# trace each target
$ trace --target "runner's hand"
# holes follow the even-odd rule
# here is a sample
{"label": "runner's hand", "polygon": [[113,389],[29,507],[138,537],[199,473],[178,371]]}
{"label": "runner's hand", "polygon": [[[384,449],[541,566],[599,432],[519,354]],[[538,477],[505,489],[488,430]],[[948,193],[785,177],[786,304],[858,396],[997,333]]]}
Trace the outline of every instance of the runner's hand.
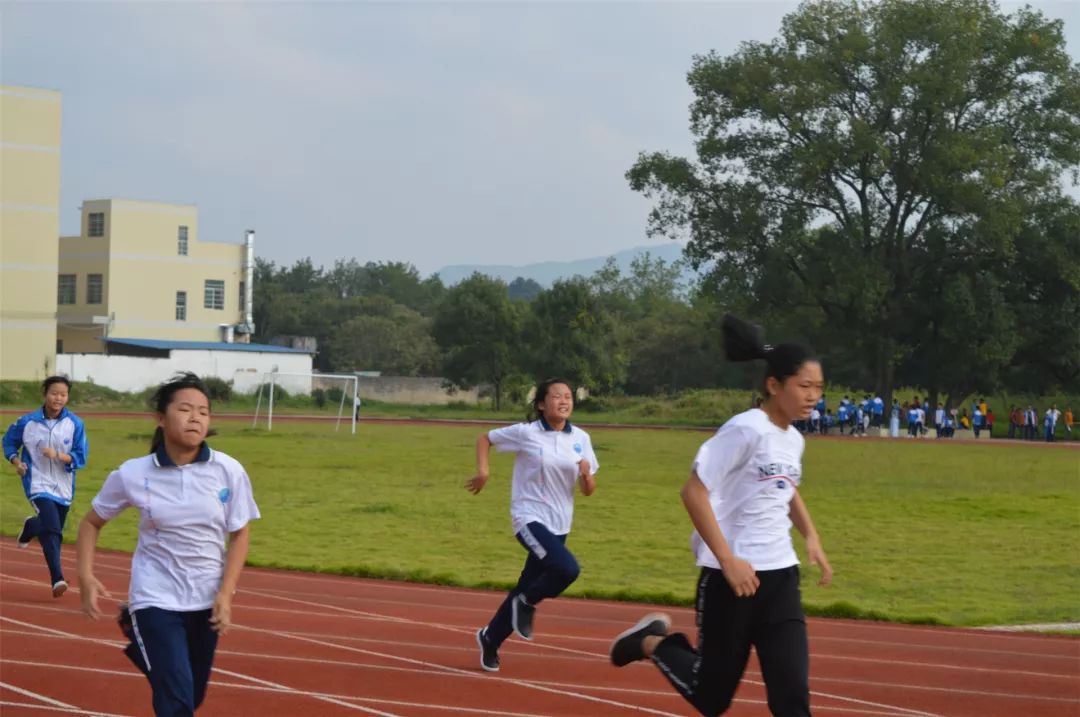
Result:
{"label": "runner's hand", "polygon": [[80,576],[80,597],[83,611],[86,616],[92,619],[99,619],[105,615],[101,610],[98,601],[100,597],[110,597],[110,595],[101,582],[93,576],[88,576],[84,577]]}
{"label": "runner's hand", "polygon": [[814,537],[807,541],[807,550],[809,563],[820,567],[822,571],[822,575],[818,583],[819,586],[826,586],[831,583],[833,572],[825,553],[818,538]]}
{"label": "runner's hand", "polygon": [[488,480],[489,476],[485,474],[478,474],[464,484],[466,488],[471,493],[475,495],[481,491]]}
{"label": "runner's hand", "polygon": [[213,605],[210,620],[212,628],[221,635],[226,635],[231,625],[231,596],[219,592],[216,597]]}
{"label": "runner's hand", "polygon": [[733,557],[728,561],[722,564],[722,571],[725,578],[735,593],[737,597],[752,597],[758,589],[760,582],[753,567],[748,561]]}

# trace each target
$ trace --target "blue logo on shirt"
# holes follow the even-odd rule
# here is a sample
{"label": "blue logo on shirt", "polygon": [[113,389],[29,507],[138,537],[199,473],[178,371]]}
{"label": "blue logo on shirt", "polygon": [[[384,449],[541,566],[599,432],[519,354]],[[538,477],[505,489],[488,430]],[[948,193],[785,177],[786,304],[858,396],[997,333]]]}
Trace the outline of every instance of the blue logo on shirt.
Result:
{"label": "blue logo on shirt", "polygon": [[786,481],[782,480],[778,480],[776,483],[777,488],[782,490],[786,488]]}
{"label": "blue logo on shirt", "polygon": [[573,449],[576,453],[581,454],[583,450],[583,446],[579,443],[575,443],[573,446]]}
{"label": "blue logo on shirt", "polygon": [[229,488],[223,488],[218,492],[218,496],[221,502],[224,504],[228,502],[231,496],[231,492]]}

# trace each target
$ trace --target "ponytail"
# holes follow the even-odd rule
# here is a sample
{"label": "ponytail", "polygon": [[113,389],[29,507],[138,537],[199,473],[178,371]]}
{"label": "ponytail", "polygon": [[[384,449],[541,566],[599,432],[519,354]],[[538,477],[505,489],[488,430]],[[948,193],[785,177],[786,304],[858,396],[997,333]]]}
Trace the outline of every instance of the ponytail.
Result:
{"label": "ponytail", "polygon": [[774,346],[764,343],[764,331],[761,326],[747,322],[730,314],[725,314],[721,327],[724,344],[724,354],[729,361],[740,362],[762,359],[766,362],[765,380],[772,377],[781,382],[797,373],[802,365],[810,361],[818,361],[810,347],[800,343],[784,343]]}
{"label": "ponytail", "polygon": [[741,362],[765,358],[768,352],[764,341],[764,331],[761,326],[747,322],[727,313],[722,320],[722,332],[725,356],[729,361]]}

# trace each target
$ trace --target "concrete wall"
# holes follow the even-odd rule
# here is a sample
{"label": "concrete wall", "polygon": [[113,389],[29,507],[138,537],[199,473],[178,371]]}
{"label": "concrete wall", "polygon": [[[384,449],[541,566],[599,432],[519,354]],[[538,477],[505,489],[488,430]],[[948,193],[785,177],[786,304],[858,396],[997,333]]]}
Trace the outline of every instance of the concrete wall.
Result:
{"label": "concrete wall", "polygon": [[[232,382],[236,393],[252,393],[276,364],[280,372],[301,373],[313,371],[311,355],[236,351],[172,350],[170,358],[149,358],[92,354],[61,354],[57,356],[57,371],[66,374],[75,382],[88,381],[121,391],[137,392],[162,382],[178,371],[192,371],[202,377],[213,376]],[[313,385],[310,378],[280,375],[275,382],[290,393],[309,394]]]}
{"label": "concrete wall", "polygon": [[[451,395],[443,386],[443,379],[431,377],[358,376],[358,389],[361,400],[372,399],[391,403],[444,405],[453,402],[462,401],[468,403],[476,403],[479,399],[478,390],[458,391]],[[321,381],[316,378],[312,388],[341,388],[342,384],[341,380],[329,380]]]}
{"label": "concrete wall", "polygon": [[0,90],[0,378],[16,380],[39,380],[54,372],[56,341],[57,286],[61,144],[61,97],[60,92],[4,85]]}

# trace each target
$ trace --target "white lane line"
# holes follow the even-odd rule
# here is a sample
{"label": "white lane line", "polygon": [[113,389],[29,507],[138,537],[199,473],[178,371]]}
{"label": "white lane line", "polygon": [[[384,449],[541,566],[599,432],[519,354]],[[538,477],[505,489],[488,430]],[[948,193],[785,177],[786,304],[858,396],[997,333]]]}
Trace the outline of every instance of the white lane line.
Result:
{"label": "white lane line", "polygon": [[[1071,676],[1057,674],[987,668],[980,668],[886,660],[871,658],[855,658],[826,655],[818,655],[814,657],[826,657],[830,659],[880,663],[889,665],[900,664],[911,667],[930,669],[945,669],[1029,676],[1058,679],[1072,679]],[[960,688],[938,688],[919,685],[909,685],[861,680],[847,680],[835,678],[824,678],[822,682],[856,685],[903,688],[915,690],[941,692],[955,694],[987,694],[983,691],[967,690]],[[408,624],[418,624],[450,630],[464,634],[472,630],[459,630],[450,626],[422,623],[418,621],[366,612],[353,609],[330,605],[338,614],[343,613],[374,620]],[[1010,699],[1032,699],[1042,701],[1062,701],[1063,698],[1005,693],[992,693],[996,697]],[[576,651],[550,646],[590,658],[600,657],[606,659],[605,655]],[[559,659],[558,655],[533,654],[529,656],[544,659]],[[290,602],[300,602],[306,605],[310,603],[270,594],[270,597]],[[762,681],[749,678],[753,672],[748,672],[744,680],[749,683],[763,685]],[[334,639],[361,640],[366,639],[335,635]],[[434,649],[464,650],[465,649],[435,645]],[[839,699],[846,699],[815,691],[812,693]],[[292,634],[308,636],[312,634],[296,632]],[[388,642],[386,641],[366,640],[370,642]],[[40,609],[57,609],[40,606]],[[28,582],[23,579],[11,577],[17,580]],[[423,645],[426,650],[433,646]]]}
{"label": "white lane line", "polygon": [[50,712],[57,712],[81,715],[85,717],[129,717],[125,715],[110,713],[94,712],[76,708],[64,708],[57,706],[15,702],[0,700],[0,707],[8,707],[32,710],[47,710]]}
{"label": "white lane line", "polygon": [[[272,683],[264,685],[215,680],[211,683],[217,688],[229,688],[289,695],[297,694],[332,701],[336,700],[350,703],[343,706],[355,707],[352,702],[375,704],[490,715],[497,717],[551,717],[532,713],[524,713],[458,706],[363,697],[352,695],[274,687]],[[143,675],[131,672],[27,660],[3,660],[1,664],[7,664],[41,668],[42,670],[64,669],[72,671],[85,672],[143,680]],[[80,710],[75,710],[81,714],[89,714]],[[381,711],[373,714],[389,714]]]}
{"label": "white lane line", "polygon": [[482,679],[507,683],[535,690],[562,696],[630,710],[669,717],[681,717],[677,714],[606,699],[569,690],[558,690],[527,681],[510,678],[500,678],[489,675],[482,675],[469,671],[419,659],[410,658],[353,647],[282,632],[248,627],[248,630],[337,649],[389,660],[394,660],[435,670],[448,674],[474,679]]}
{"label": "white lane line", "polygon": [[80,710],[76,706],[57,700],[33,691],[21,688],[6,682],[0,681],[0,687],[14,692],[21,695],[32,698],[51,706],[71,710]]}
{"label": "white lane line", "polygon": [[[76,640],[89,641],[99,644],[107,644],[120,647],[124,643],[87,637],[71,633],[17,620],[0,614],[0,621],[7,622],[44,633]],[[224,670],[220,668],[214,668],[215,671],[235,677],[245,679],[268,686],[273,686],[278,689],[293,694],[297,694],[301,692],[287,686],[262,680],[258,678]],[[379,711],[349,703],[341,703],[342,706],[359,711],[377,715],[381,717],[403,717],[392,713]],[[331,699],[315,698],[328,702],[338,704],[338,702]]]}

